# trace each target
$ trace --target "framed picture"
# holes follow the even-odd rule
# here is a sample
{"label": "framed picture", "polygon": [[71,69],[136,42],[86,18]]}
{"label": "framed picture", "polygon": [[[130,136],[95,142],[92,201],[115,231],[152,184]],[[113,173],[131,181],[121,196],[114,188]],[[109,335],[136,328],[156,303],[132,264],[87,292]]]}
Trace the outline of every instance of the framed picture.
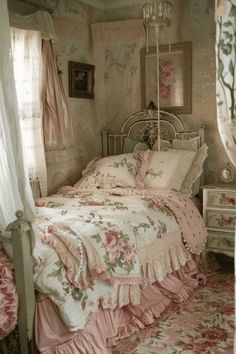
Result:
{"label": "framed picture", "polygon": [[94,76],[95,66],[93,65],[82,63],[69,61],[69,97],[86,98],[90,99],[94,98]]}
{"label": "framed picture", "polygon": [[[191,42],[180,42],[180,43],[160,45],[159,48],[159,90],[160,106],[162,110],[164,110],[175,113],[192,113],[192,47]],[[157,92],[156,47],[150,47],[148,54],[145,47],[141,49],[141,88],[142,108],[145,109],[151,100],[157,105]]]}

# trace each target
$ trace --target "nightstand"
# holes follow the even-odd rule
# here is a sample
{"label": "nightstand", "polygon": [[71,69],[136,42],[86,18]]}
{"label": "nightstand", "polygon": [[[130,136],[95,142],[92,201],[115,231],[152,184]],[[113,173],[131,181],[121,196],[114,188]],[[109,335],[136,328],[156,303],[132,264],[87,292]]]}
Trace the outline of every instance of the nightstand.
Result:
{"label": "nightstand", "polygon": [[231,257],[234,257],[234,251],[236,215],[236,188],[235,184],[215,184],[203,186],[203,218],[208,232],[208,236],[206,249],[206,253],[210,251],[218,253],[222,253]]}

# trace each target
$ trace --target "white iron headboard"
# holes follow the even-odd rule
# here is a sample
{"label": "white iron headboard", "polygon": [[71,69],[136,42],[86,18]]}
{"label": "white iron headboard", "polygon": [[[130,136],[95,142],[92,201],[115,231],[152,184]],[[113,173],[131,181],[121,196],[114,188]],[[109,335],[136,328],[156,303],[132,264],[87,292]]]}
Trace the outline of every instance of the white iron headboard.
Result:
{"label": "white iron headboard", "polygon": [[[156,111],[139,111],[127,118],[123,124],[119,133],[112,133],[109,129],[105,128],[102,132],[102,152],[103,156],[118,154],[123,152],[124,142],[125,138],[131,138],[144,143],[151,149],[157,140],[158,134],[158,120],[154,113]],[[168,141],[171,143],[173,139],[188,139],[199,136],[200,141],[200,145],[202,145],[204,141],[205,135],[204,131],[205,127],[204,126],[200,126],[198,131],[186,131],[180,118],[173,114],[165,111],[160,111],[161,120],[160,121],[160,135],[162,140]]]}

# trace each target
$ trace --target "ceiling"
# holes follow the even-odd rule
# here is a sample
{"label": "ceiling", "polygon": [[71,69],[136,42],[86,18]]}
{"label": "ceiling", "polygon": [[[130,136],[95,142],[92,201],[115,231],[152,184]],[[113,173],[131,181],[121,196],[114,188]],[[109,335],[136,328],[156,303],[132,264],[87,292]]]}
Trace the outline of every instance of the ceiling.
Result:
{"label": "ceiling", "polygon": [[142,4],[145,1],[139,0],[80,0],[80,2],[102,10],[110,10],[128,7],[130,6]]}

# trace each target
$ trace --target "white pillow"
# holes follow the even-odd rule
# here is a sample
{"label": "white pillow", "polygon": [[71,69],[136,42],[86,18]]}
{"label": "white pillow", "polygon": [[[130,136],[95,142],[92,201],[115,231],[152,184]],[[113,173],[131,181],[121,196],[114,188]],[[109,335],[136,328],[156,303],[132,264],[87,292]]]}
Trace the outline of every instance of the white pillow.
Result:
{"label": "white pillow", "polygon": [[149,166],[144,181],[145,187],[149,188],[160,189],[164,189],[168,188],[177,190],[179,191],[192,163],[193,160],[196,153],[194,151],[176,150],[172,149],[167,151],[150,151]]}
{"label": "white pillow", "polygon": [[198,136],[193,138],[187,139],[173,139],[172,143],[172,147],[175,149],[188,150],[196,151],[199,149],[200,145],[200,137]]}
{"label": "white pillow", "polygon": [[111,156],[97,159],[93,159],[82,173],[83,177],[73,186],[76,188],[86,188],[90,187],[101,188],[128,187],[132,187],[132,188],[144,186],[143,180],[145,176],[148,166],[149,151],[142,152],[125,154]]}
{"label": "white pillow", "polygon": [[195,182],[198,180],[201,175],[203,171],[203,166],[204,162],[208,155],[207,150],[208,150],[208,146],[204,143],[197,151],[190,168],[184,180],[181,188],[181,192],[188,196],[192,196],[196,194],[194,191]]}
{"label": "white pillow", "polygon": [[[169,141],[165,140],[161,140],[160,144],[161,150],[167,150],[167,149],[172,147],[171,143]],[[158,141],[155,141],[155,142],[152,149],[153,151],[157,151],[158,149]]]}
{"label": "white pillow", "polygon": [[133,151],[134,152],[146,151],[150,149],[149,148],[145,143],[141,142],[138,143],[134,146]]}

